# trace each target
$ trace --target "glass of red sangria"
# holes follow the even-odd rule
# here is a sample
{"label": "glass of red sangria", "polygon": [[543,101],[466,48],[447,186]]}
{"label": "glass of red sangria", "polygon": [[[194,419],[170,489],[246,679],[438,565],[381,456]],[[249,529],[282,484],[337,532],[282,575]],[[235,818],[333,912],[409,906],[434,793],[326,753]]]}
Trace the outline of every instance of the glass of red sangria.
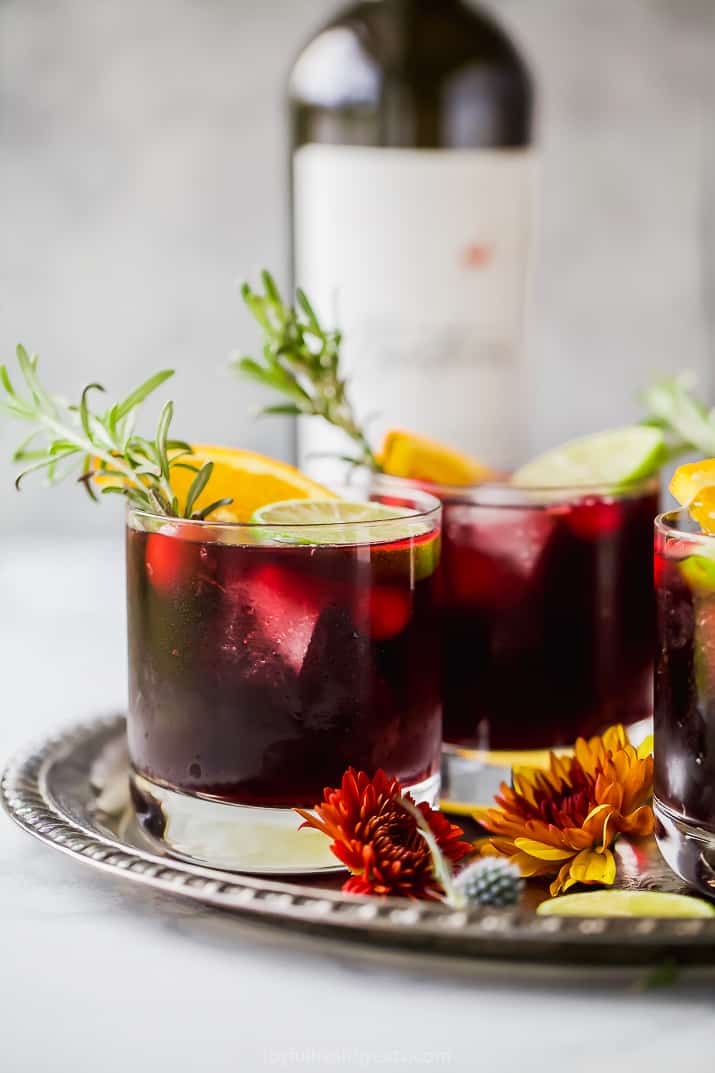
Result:
{"label": "glass of red sangria", "polygon": [[[656,839],[667,863],[683,880],[715,898],[715,461],[681,468],[673,479],[673,491],[690,509],[669,512],[657,517],[655,537],[655,573],[658,637],[655,682],[654,737]],[[713,485],[699,489],[697,474]]]}
{"label": "glass of red sangria", "polygon": [[[437,591],[441,652],[444,731],[443,798],[454,806],[488,802],[514,763],[538,761],[535,752],[572,744],[577,737],[595,734],[614,722],[633,724],[652,715],[652,674],[654,635],[654,601],[650,563],[653,520],[659,509],[659,480],[650,477],[615,488],[607,485],[521,488],[511,483],[487,482],[468,488],[420,483],[443,503],[443,539]],[[378,478],[378,486],[394,485],[394,478]]]}
{"label": "glass of red sangria", "polygon": [[416,800],[437,801],[440,784],[441,707],[435,601],[440,542],[440,503],[427,494],[406,490],[386,500],[377,490],[358,504],[352,487],[344,499],[292,501],[263,508],[252,523],[182,520],[129,509],[127,529],[129,688],[128,732],[133,802],[143,830],[178,856],[219,867],[266,872],[314,871],[336,866],[327,842],[318,832],[302,830],[293,806],[312,807],[350,766],[373,773],[378,767],[397,777]]}

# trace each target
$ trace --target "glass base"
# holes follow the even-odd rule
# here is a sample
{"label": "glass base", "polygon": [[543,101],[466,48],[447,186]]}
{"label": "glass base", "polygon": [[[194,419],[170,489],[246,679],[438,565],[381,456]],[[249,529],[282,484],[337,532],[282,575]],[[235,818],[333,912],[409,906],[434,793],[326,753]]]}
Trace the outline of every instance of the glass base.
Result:
{"label": "glass base", "polygon": [[[445,742],[442,747],[442,807],[455,814],[470,815],[476,807],[492,806],[503,781],[511,786],[513,766],[524,766],[548,768],[550,752],[563,756],[572,755],[573,746],[554,746],[541,749],[517,750],[502,750],[474,749]],[[637,746],[652,732],[652,718],[648,717],[630,724],[626,727],[631,743]]]}
{"label": "glass base", "polygon": [[[181,792],[157,783],[133,771],[130,776],[133,802],[138,821],[145,835],[165,852],[191,863],[225,870],[261,874],[293,875],[344,870],[330,850],[330,840],[320,832],[307,828],[299,830],[302,820],[292,809],[249,806]],[[439,773],[406,788],[417,802],[437,803],[440,787]]]}
{"label": "glass base", "polygon": [[[511,785],[512,767],[522,765],[548,767],[549,750],[507,751],[473,750],[444,742],[442,749],[442,807],[452,813],[465,815],[470,814],[477,807],[491,806],[502,782]],[[555,753],[569,753],[568,749],[556,749]]]}
{"label": "glass base", "polygon": [[656,820],[655,836],[661,854],[668,865],[681,879],[710,898],[715,898],[715,831],[700,826],[689,818],[675,812],[655,797],[653,806]]}

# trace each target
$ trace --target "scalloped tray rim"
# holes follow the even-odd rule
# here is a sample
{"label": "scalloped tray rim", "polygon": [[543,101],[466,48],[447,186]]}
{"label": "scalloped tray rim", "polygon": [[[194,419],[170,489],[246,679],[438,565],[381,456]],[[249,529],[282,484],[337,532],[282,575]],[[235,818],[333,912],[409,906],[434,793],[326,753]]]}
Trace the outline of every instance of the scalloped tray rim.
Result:
{"label": "scalloped tray rim", "polygon": [[[315,936],[327,935],[369,945],[386,944],[393,948],[477,961],[485,959],[532,962],[643,966],[670,960],[683,964],[715,967],[715,919],[674,920],[607,918],[597,919],[542,917],[522,909],[453,911],[434,903],[356,897],[318,887],[199,867],[142,849],[99,827],[87,810],[81,823],[64,810],[52,791],[52,771],[69,761],[79,747],[103,746],[124,730],[124,715],[113,715],[81,722],[24,750],[9,763],[2,776],[0,800],[11,818],[23,829],[50,846],[100,870],[162,891],[268,923],[287,925]],[[81,815],[84,805],[77,794],[77,808]]]}

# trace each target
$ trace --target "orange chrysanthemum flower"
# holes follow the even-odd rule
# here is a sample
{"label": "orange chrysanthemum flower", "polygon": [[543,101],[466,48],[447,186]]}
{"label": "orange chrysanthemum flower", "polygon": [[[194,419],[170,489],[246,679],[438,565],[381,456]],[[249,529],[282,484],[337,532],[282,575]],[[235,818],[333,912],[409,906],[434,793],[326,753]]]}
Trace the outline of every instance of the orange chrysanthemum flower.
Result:
{"label": "orange chrysanthemum flower", "polygon": [[549,888],[552,896],[564,892],[577,883],[610,885],[615,881],[616,863],[610,848],[620,834],[644,836],[653,832],[654,818],[649,802],[652,795],[653,765],[650,740],[636,750],[630,743],[624,728],[620,725],[609,728],[601,737],[577,740],[573,756],[559,757],[552,753],[548,770],[526,767],[514,769],[512,789],[504,783],[495,799],[498,807],[481,810],[474,817],[495,836],[481,847],[481,854],[505,856],[517,865],[524,877],[557,875]]}
{"label": "orange chrysanthemum flower", "polygon": [[[411,796],[403,791],[397,779],[388,777],[384,771],[378,770],[372,779],[365,773],[350,768],[343,776],[340,789],[325,788],[323,802],[315,806],[314,814],[302,809],[295,809],[305,820],[303,826],[315,828],[333,839],[331,850],[352,874],[342,888],[348,893],[398,896],[435,900],[442,897],[443,891],[433,872],[432,855],[415,819],[401,804],[404,798],[413,803]],[[462,841],[463,830],[424,802],[415,806],[420,810],[444,856],[451,862],[456,862],[473,849],[468,842]]]}

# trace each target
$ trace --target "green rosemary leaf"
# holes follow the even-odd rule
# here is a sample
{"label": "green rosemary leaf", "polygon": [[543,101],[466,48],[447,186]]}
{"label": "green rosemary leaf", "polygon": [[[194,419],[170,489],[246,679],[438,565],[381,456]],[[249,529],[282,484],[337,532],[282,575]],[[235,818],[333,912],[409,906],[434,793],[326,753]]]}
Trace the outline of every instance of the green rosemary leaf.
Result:
{"label": "green rosemary leaf", "polygon": [[[15,451],[14,460],[25,464],[16,481],[18,489],[27,474],[44,470],[50,483],[57,483],[74,474],[91,497],[96,499],[93,480],[101,481],[101,494],[124,494],[129,501],[145,510],[179,516],[179,505],[170,483],[170,471],[177,458],[185,459],[194,452],[186,441],[168,438],[174,405],[168,401],[162,409],[154,439],[147,439],[134,432],[134,417],[139,405],[174,373],[170,370],[159,372],[145,381],[119,403],[112,405],[103,413],[94,411],[91,402],[92,391],[104,389],[94,381],[84,388],[76,405],[49,394],[40,383],[37,354],[30,356],[23,345],[17,347],[17,360],[26,391],[18,394],[5,366],[0,366],[0,409],[32,426],[32,430]],[[179,464],[196,472],[196,468],[184,461]]]}
{"label": "green rosemary leaf", "polygon": [[348,385],[340,367],[341,332],[322,327],[314,308],[303,291],[297,291],[295,307],[285,304],[272,276],[265,270],[261,275],[264,294],[256,294],[247,282],[240,289],[246,305],[263,332],[262,361],[243,356],[234,363],[242,376],[255,380],[277,394],[288,398],[288,403],[269,407],[264,412],[294,415],[298,413],[320,417],[341,430],[356,446],[358,453],[356,463],[377,471],[381,469],[362,426],[358,422],[348,395]]}
{"label": "green rosemary leaf", "polygon": [[29,474],[50,468],[56,461],[53,456],[46,456],[46,457],[28,466],[18,474],[15,480],[15,487],[19,492],[21,483]]}
{"label": "green rosemary leaf", "polygon": [[644,393],[644,401],[649,411],[646,422],[657,424],[666,434],[671,459],[686,450],[696,450],[706,456],[715,456],[715,412],[711,411],[692,394],[694,383],[689,373],[656,382]]}
{"label": "green rosemary leaf", "polygon": [[204,490],[212,474],[214,466],[212,462],[207,462],[201,468],[194,478],[187,493],[184,516],[188,518],[192,515],[194,505]]}
{"label": "green rosemary leaf", "polygon": [[164,370],[155,374],[147,380],[132,392],[120,403],[115,408],[117,420],[120,420],[143,401],[161,385],[174,375],[174,370]]}
{"label": "green rosemary leaf", "polygon": [[15,397],[15,391],[9,376],[6,365],[2,364],[0,367],[0,380],[4,389],[8,396]]}
{"label": "green rosemary leaf", "polygon": [[126,448],[133,435],[136,421],[136,410],[130,412],[127,416],[113,426],[109,417],[109,429],[113,442],[117,445],[120,455],[126,454]]}
{"label": "green rosemary leaf", "polygon": [[33,399],[38,406],[49,415],[54,415],[56,411],[55,403],[41,385],[37,373],[38,358],[36,354],[30,355],[20,343],[16,351],[22,374]]}
{"label": "green rosemary leaf", "polygon": [[251,358],[239,358],[238,366],[243,375],[255,380],[267,387],[300,400],[310,401],[310,395],[300,384],[294,374],[280,365],[272,356],[267,361],[266,367],[261,366]]}
{"label": "green rosemary leaf", "polygon": [[234,500],[230,497],[225,497],[215,501],[198,512],[191,515],[192,518],[198,520],[206,520],[210,514],[221,507],[231,505]]}
{"label": "green rosemary leaf", "polygon": [[270,272],[264,269],[261,273],[261,277],[266,294],[270,300],[278,306],[282,306],[282,299],[274,279]]}
{"label": "green rosemary leaf", "polygon": [[126,447],[126,455],[140,460],[151,460],[156,467],[157,461],[157,455],[155,443],[145,440],[139,436],[133,435],[128,441]]}
{"label": "green rosemary leaf", "polygon": [[271,370],[260,366],[255,360],[245,357],[241,357],[235,362],[236,366],[244,376],[254,379],[259,382],[272,387],[271,378]]}
{"label": "green rosemary leaf", "polygon": [[[176,498],[169,496],[158,486],[151,486],[148,490],[146,494],[155,504],[156,508],[160,513],[177,516],[178,514],[178,504]],[[173,504],[177,504],[176,509],[172,511]],[[130,488],[129,493],[131,497],[132,493]]]}
{"label": "green rosemary leaf", "polygon": [[314,333],[320,336],[323,334],[316,314],[306,294],[302,289],[298,288],[296,294],[297,303],[306,315],[309,324]]}
{"label": "green rosemary leaf", "polygon": [[[114,477],[121,480],[125,476],[121,471],[111,468],[102,462],[99,466],[98,470],[92,472],[100,472],[104,478],[109,477]],[[140,475],[138,471],[134,472],[138,476]]]}
{"label": "green rosemary leaf", "polygon": [[182,462],[178,462],[174,459],[172,459],[171,464],[171,469],[181,469],[189,471],[196,474],[200,471],[200,467],[189,463]]}
{"label": "green rosemary leaf", "polygon": [[34,450],[25,450],[18,448],[13,453],[11,457],[13,462],[22,462],[33,461],[47,457],[47,451],[42,449]]}
{"label": "green rosemary leaf", "polygon": [[91,439],[93,434],[90,422],[90,415],[87,400],[87,396],[90,391],[94,389],[104,393],[104,387],[98,383],[90,383],[82,391],[79,409],[81,423],[86,436]]}
{"label": "green rosemary leaf", "polygon": [[[47,476],[51,484],[57,483],[71,472],[76,473],[77,450],[72,446],[67,450],[63,451],[55,450],[53,445],[50,462],[47,468]],[[66,472],[62,472],[61,463],[72,458],[72,466],[67,468]]]}
{"label": "green rosemary leaf", "polygon": [[39,433],[35,428],[30,434],[16,449],[12,456],[12,461],[15,462],[37,458],[41,457],[46,453],[46,449],[39,449],[31,448],[37,439]]}
{"label": "green rosemary leaf", "polygon": [[279,404],[263,407],[261,411],[261,415],[283,415],[300,416],[303,412],[298,405],[291,403]]}
{"label": "green rosemary leaf", "polygon": [[53,441],[49,448],[49,452],[54,455],[55,453],[67,451],[78,452],[81,450],[74,441],[58,439],[58,440]]}
{"label": "green rosemary leaf", "polygon": [[264,303],[260,300],[258,296],[253,294],[248,284],[244,284],[242,288],[242,296],[244,301],[254,317],[267,333],[271,333],[273,329],[269,318],[266,312]]}
{"label": "green rosemary leaf", "polygon": [[168,483],[169,479],[168,440],[168,432],[173,416],[173,402],[167,401],[162,409],[158,423],[156,441],[157,460],[163,477]]}

